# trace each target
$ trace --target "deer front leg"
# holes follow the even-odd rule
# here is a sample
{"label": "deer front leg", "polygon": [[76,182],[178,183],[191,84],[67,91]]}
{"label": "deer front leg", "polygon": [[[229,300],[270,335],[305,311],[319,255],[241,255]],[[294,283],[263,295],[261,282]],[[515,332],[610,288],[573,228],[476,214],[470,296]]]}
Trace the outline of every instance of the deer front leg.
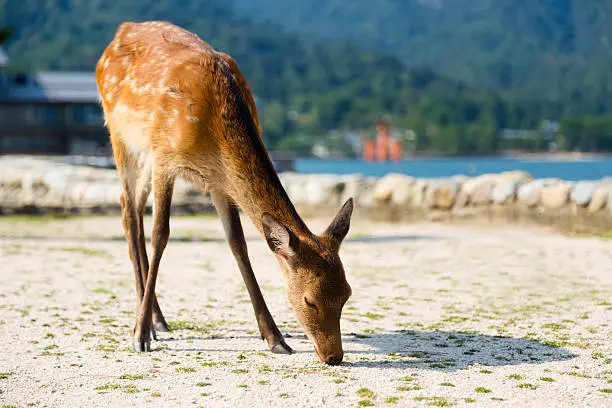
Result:
{"label": "deer front leg", "polygon": [[154,191],[154,217],[152,237],[152,258],[147,277],[142,300],[140,304],[134,335],[134,350],[140,352],[146,352],[150,351],[150,340],[152,325],[152,317],[154,306],[156,280],[161,259],[169,238],[170,229],[169,224],[170,210],[174,181],[165,169],[155,169],[153,175]]}
{"label": "deer front leg", "polygon": [[220,194],[213,193],[212,198],[223,225],[228,243],[235,258],[250,296],[251,300],[262,339],[266,339],[270,351],[280,354],[291,354],[293,351],[286,343],[282,335],[268,309],[254,274],[248,257],[248,253],[243,231],[238,211],[227,198]]}

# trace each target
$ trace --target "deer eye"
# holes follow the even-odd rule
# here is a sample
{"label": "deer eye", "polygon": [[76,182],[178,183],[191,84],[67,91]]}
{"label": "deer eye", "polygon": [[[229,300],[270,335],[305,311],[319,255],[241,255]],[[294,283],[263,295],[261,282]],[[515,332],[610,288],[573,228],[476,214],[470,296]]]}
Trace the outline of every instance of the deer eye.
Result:
{"label": "deer eye", "polygon": [[308,301],[309,300],[305,297],[304,296],[304,300],[307,306],[317,311],[318,313],[318,309],[316,305]]}

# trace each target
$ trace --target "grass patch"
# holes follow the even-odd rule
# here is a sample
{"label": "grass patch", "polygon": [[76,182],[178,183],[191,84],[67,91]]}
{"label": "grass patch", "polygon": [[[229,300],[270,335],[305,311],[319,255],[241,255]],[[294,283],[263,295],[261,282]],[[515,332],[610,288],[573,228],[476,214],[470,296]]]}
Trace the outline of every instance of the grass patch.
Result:
{"label": "grass patch", "polygon": [[374,392],[371,390],[367,388],[360,388],[360,389],[356,391],[356,393],[359,397],[366,398],[373,398],[374,396]]}
{"label": "grass patch", "polygon": [[397,404],[399,402],[400,398],[395,396],[390,396],[386,398],[385,402],[388,404]]}
{"label": "grass patch", "polygon": [[543,377],[539,378],[540,381],[549,382],[554,382],[555,380],[553,378],[549,377]]}
{"label": "grass patch", "polygon": [[455,385],[449,382],[444,382],[440,384],[441,386],[450,387],[455,387]]}
{"label": "grass patch", "polygon": [[599,390],[600,392],[605,393],[612,393],[612,388],[603,388]]}
{"label": "grass patch", "polygon": [[213,384],[209,382],[199,382],[195,385],[198,387],[203,387],[210,386]]}
{"label": "grass patch", "polygon": [[148,377],[144,374],[124,374],[120,376],[119,379],[134,380],[138,380],[147,378]]}
{"label": "grass patch", "polygon": [[484,387],[478,387],[473,390],[477,393],[489,393],[493,392],[491,390]]}
{"label": "grass patch", "polygon": [[272,370],[268,365],[264,364],[258,368],[259,373],[273,372],[272,371]]}
{"label": "grass patch", "polygon": [[119,384],[112,383],[108,383],[103,385],[97,386],[93,389],[95,390],[100,391],[108,391],[121,388],[121,385]]}
{"label": "grass patch", "polygon": [[87,248],[85,247],[62,247],[60,248],[55,248],[57,249],[65,252],[78,253],[88,256],[95,256],[106,257],[110,256],[109,253],[103,250]]}
{"label": "grass patch", "polygon": [[109,291],[111,290],[105,288],[99,287],[100,288],[95,288],[91,290],[92,293],[103,294],[107,294],[112,295],[112,291]]}
{"label": "grass patch", "polygon": [[444,397],[440,397],[434,396],[430,397],[422,396],[418,396],[413,398],[413,400],[421,402],[424,401],[428,402],[428,405],[433,406],[447,407],[453,405]]}
{"label": "grass patch", "polygon": [[368,399],[365,399],[358,402],[358,406],[362,407],[371,406],[375,406],[374,402]]}
{"label": "grass patch", "polygon": [[538,387],[534,385],[529,383],[522,383],[517,385],[517,388],[525,389],[529,389],[534,390]]}
{"label": "grass patch", "polygon": [[524,378],[521,375],[517,374],[510,374],[512,375],[508,375],[507,378],[509,379],[520,380]]}
{"label": "grass patch", "polygon": [[232,373],[237,374],[245,374],[249,372],[249,370],[247,369],[236,369],[232,370]]}
{"label": "grass patch", "polygon": [[197,371],[195,368],[191,367],[178,367],[177,369],[176,367],[176,372],[179,373],[192,373]]}
{"label": "grass patch", "polygon": [[135,384],[128,384],[123,387],[123,391],[126,393],[131,394],[138,393],[139,391]]}
{"label": "grass patch", "polygon": [[402,386],[398,386],[397,389],[399,391],[415,391],[420,390],[423,388],[419,385],[414,385],[410,386],[408,385],[404,385]]}

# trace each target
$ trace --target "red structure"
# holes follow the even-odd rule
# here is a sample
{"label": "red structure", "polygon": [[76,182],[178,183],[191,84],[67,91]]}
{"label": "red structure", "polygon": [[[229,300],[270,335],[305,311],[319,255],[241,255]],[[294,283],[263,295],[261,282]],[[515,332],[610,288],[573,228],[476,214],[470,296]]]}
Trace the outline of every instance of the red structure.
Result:
{"label": "red structure", "polygon": [[395,139],[391,139],[389,149],[390,150],[389,155],[391,160],[395,162],[398,162],[402,157],[402,150],[401,143],[399,140]]}
{"label": "red structure", "polygon": [[363,159],[366,161],[370,162],[374,161],[375,157],[375,144],[374,140],[365,140],[363,146]]}
{"label": "red structure", "polygon": [[384,120],[377,120],[376,125],[377,133],[376,140],[368,140],[364,141],[363,150],[363,160],[370,162],[375,161],[383,162],[388,160],[399,161],[402,156],[402,150],[400,141],[389,138],[389,126]]}
{"label": "red structure", "polygon": [[386,161],[388,156],[389,132],[389,127],[387,123],[381,120],[377,120],[376,123],[377,132],[376,147],[376,159],[382,162]]}

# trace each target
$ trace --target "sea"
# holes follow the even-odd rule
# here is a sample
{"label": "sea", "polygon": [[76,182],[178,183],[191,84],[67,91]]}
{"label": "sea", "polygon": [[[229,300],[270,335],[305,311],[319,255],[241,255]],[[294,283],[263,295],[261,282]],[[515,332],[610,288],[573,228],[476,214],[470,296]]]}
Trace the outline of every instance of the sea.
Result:
{"label": "sea", "polygon": [[498,173],[506,171],[521,170],[526,171],[536,178],[556,178],[569,181],[596,180],[612,176],[612,156],[597,156],[593,158],[584,158],[578,159],[538,157],[528,158],[497,157],[441,158],[421,158],[392,162],[368,162],[358,159],[318,159],[306,158],[296,159],[293,164],[295,171],[299,173],[309,174],[316,173],[347,174],[361,174],[367,176],[381,177],[389,173],[402,173],[418,178],[441,178],[462,175],[473,177],[487,173]]}

